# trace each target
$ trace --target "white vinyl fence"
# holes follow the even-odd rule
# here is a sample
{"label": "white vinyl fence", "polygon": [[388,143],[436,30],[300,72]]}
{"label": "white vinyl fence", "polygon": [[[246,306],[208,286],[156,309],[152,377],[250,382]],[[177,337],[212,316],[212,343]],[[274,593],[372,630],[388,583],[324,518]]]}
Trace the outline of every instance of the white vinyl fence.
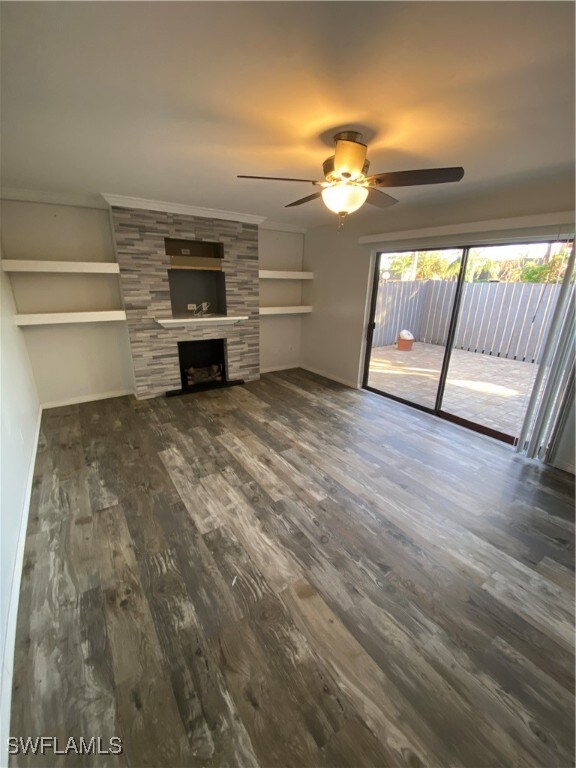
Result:
{"label": "white vinyl fence", "polygon": [[[560,286],[554,284],[497,282],[491,283],[464,283],[459,320],[454,344],[455,348],[528,362],[538,362]],[[394,281],[381,284],[378,289],[373,347],[395,344],[400,329],[410,330],[417,341],[443,345],[446,339],[456,286],[454,281],[429,280],[425,281]]]}

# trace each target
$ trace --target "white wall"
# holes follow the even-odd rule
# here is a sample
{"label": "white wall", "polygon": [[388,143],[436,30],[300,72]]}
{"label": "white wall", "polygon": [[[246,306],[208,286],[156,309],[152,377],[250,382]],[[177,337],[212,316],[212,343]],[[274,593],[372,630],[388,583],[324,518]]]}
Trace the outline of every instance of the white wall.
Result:
{"label": "white wall", "polygon": [[[277,316],[269,315],[260,317],[260,367],[262,372],[298,367],[301,361],[302,316]],[[259,269],[270,270],[302,271],[304,235],[296,233],[259,229]],[[285,306],[302,304],[302,281],[272,280],[260,280],[260,306]]]}
{"label": "white wall", "polygon": [[9,724],[13,655],[17,608],[31,481],[40,417],[39,399],[22,331],[14,325],[15,304],[9,280],[0,269],[0,305],[1,309],[0,328],[0,386],[1,408],[0,459],[0,509],[1,523],[0,566],[0,651],[2,662],[0,707],[2,714],[0,725],[0,765],[7,765],[5,750]]}
{"label": "white wall", "polygon": [[93,399],[116,396],[133,392],[133,377],[128,337],[125,325],[111,323],[27,327],[24,332],[26,342],[42,406],[49,407],[74,402],[83,402]]}
{"label": "white wall", "polygon": [[371,274],[371,248],[358,245],[359,230],[348,223],[343,231],[336,231],[335,216],[333,225],[309,231],[305,237],[304,269],[314,272],[316,278],[303,286],[303,303],[313,305],[313,313],[303,317],[301,366],[353,387],[359,386],[366,324],[366,310]]}
{"label": "white wall", "polygon": [[113,261],[113,243],[109,219],[108,210],[70,206],[8,200],[1,200],[3,256],[7,259],[25,259],[71,261]]}
{"label": "white wall", "polygon": [[[125,323],[39,326],[26,328],[23,332],[41,403],[46,406],[110,396],[133,391],[133,377],[127,329]],[[2,239],[4,258],[16,259],[111,262],[115,260],[109,217],[106,210],[15,201],[2,201]],[[33,274],[12,273],[10,279],[18,313],[122,309],[122,303],[118,275]]]}

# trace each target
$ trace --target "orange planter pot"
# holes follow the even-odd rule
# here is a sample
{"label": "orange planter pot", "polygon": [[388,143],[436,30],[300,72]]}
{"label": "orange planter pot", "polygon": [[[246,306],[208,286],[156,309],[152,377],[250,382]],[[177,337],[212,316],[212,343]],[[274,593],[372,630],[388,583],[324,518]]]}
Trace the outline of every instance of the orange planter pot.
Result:
{"label": "orange planter pot", "polygon": [[411,339],[409,340],[398,337],[397,342],[397,349],[401,351],[411,351],[413,346],[414,340]]}

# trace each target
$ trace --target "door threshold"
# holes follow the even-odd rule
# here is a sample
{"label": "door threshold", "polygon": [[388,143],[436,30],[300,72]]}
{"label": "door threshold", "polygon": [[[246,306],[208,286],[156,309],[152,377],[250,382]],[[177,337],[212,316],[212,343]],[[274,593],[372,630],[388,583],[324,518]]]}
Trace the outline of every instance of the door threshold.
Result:
{"label": "door threshold", "polygon": [[516,441],[515,437],[512,436],[495,429],[471,421],[447,412],[439,410],[436,415],[445,420],[459,425],[481,434],[488,436],[511,445],[514,445]]}

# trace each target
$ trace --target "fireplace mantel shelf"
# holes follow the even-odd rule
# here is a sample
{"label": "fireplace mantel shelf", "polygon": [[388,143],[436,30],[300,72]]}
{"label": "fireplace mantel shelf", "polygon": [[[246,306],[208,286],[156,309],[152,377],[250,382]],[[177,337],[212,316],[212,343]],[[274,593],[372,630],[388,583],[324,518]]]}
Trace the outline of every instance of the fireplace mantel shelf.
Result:
{"label": "fireplace mantel shelf", "polygon": [[154,318],[156,322],[165,328],[183,327],[213,324],[232,325],[244,320],[248,320],[249,316],[220,316],[215,315],[211,316],[190,317],[180,318],[174,318],[170,317],[162,318]]}

